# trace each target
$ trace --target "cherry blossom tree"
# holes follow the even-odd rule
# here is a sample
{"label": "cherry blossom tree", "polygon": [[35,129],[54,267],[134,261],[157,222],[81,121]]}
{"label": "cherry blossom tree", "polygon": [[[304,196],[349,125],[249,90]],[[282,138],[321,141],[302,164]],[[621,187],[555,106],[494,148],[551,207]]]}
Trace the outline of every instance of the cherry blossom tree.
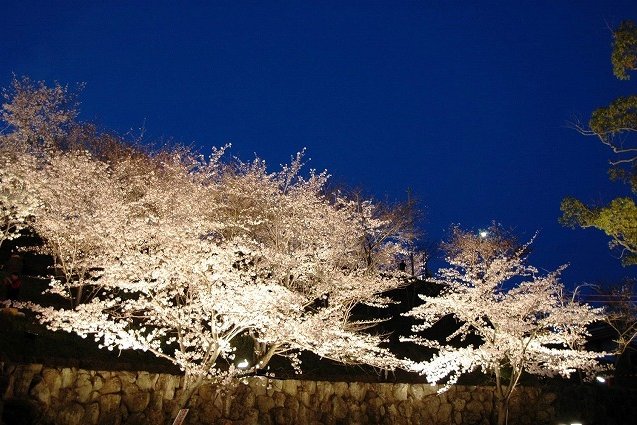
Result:
{"label": "cherry blossom tree", "polygon": [[0,118],[7,126],[16,140],[23,144],[50,147],[60,143],[75,124],[78,104],[76,100],[77,94],[67,87],[57,83],[50,87],[43,81],[35,82],[26,76],[19,79],[14,77],[11,88],[3,91],[4,102],[0,114]]}
{"label": "cherry blossom tree", "polygon": [[96,284],[99,276],[117,250],[124,237],[125,228],[126,206],[122,201],[122,194],[107,164],[92,157],[90,153],[83,151],[72,151],[68,152],[52,151],[28,174],[33,194],[38,204],[31,227],[44,243],[43,251],[53,256],[55,272],[52,277],[51,291],[70,300],[72,306],[76,306],[96,295],[102,285]]}
{"label": "cherry blossom tree", "polygon": [[[320,192],[327,176],[310,173],[309,179],[301,178],[294,162],[279,173],[267,173],[261,160],[232,173],[218,163],[220,150],[208,161],[176,151],[145,158],[119,156],[117,162],[104,162],[85,152],[50,152],[46,162],[33,173],[43,183],[35,187],[41,205],[33,225],[66,271],[66,287],[54,281],[52,290],[76,296],[73,310],[29,305],[51,329],[60,329],[95,338],[105,348],[147,350],[178,365],[186,374],[187,384],[176,407],[185,405],[193,391],[207,378],[222,380],[238,372],[219,363],[221,359],[233,364],[233,338],[248,333],[265,348],[256,367],[263,367],[275,353],[294,356],[301,350],[310,350],[321,356],[349,363],[366,363],[391,369],[402,364],[379,346],[382,338],[360,331],[373,323],[357,323],[350,320],[351,309],[359,302],[380,306],[390,302],[379,294],[402,284],[398,274],[388,267],[371,269],[357,253],[363,230],[357,226],[355,205],[344,198],[334,202]],[[77,295],[83,287],[93,288],[92,298]],[[327,300],[317,307],[316,299]]]}
{"label": "cherry blossom tree", "polygon": [[[445,288],[439,297],[420,296],[425,303],[405,314],[422,321],[412,329],[416,334],[406,340],[438,350],[431,361],[413,364],[413,369],[425,375],[432,384],[448,377],[446,388],[456,382],[460,375],[476,370],[495,375],[494,411],[497,415],[497,424],[505,424],[509,400],[523,373],[549,377],[558,375],[566,377],[577,370],[591,373],[600,369],[597,360],[604,354],[582,350],[587,334],[587,325],[603,319],[602,310],[563,298],[563,286],[559,281],[559,274],[562,269],[543,275],[525,262],[530,243],[519,245],[506,236],[500,228],[492,226],[487,233],[477,234],[454,228],[451,241],[446,245],[448,268],[441,269],[434,281]],[[450,314],[458,321],[459,327],[442,342],[425,338],[416,333],[430,328]],[[467,338],[476,338],[480,342],[468,344]]]}
{"label": "cherry blossom tree", "polygon": [[33,217],[34,209],[38,204],[32,194],[29,180],[25,174],[25,170],[33,168],[35,158],[31,149],[35,146],[49,146],[64,135],[73,124],[77,113],[73,95],[68,88],[59,84],[49,87],[43,82],[36,83],[25,77],[18,79],[14,77],[11,88],[3,91],[4,101],[0,110],[0,121],[2,128],[0,135],[0,245],[6,240],[15,239],[26,226],[29,219]]}
{"label": "cherry blossom tree", "polygon": [[[44,240],[44,249],[54,257],[62,276],[53,278],[49,290],[72,300],[68,309],[24,303],[49,327],[93,338],[106,348],[146,350],[179,366],[186,374],[186,385],[175,408],[182,407],[205,378],[223,381],[235,375],[233,339],[241,335],[252,335],[261,351],[252,371],[265,366],[273,355],[286,355],[299,367],[298,353],[304,349],[345,363],[365,363],[391,369],[403,364],[380,346],[381,337],[364,331],[377,321],[352,322],[351,310],[360,303],[381,307],[391,302],[381,294],[403,284],[403,274],[396,270],[396,256],[405,252],[397,226],[392,228],[373,202],[352,199],[342,194],[326,193],[327,173],[302,174],[303,152],[277,172],[269,172],[264,161],[224,163],[221,159],[226,148],[215,149],[208,159],[179,147],[154,152],[130,146],[116,136],[100,134],[91,126],[73,123],[76,111],[69,106],[67,92],[61,87],[50,88],[24,81],[14,84],[14,93],[5,106],[4,117],[12,131],[8,136],[23,148],[25,161],[15,161],[13,174],[29,184],[28,199],[34,205],[29,226]],[[371,252],[364,243],[372,235],[377,239]]]}
{"label": "cherry blossom tree", "polygon": [[17,238],[22,230],[28,227],[39,204],[33,195],[33,191],[25,171],[31,168],[31,158],[23,151],[15,150],[16,146],[5,136],[0,136],[0,247],[3,242]]}
{"label": "cherry blossom tree", "polygon": [[[350,318],[353,307],[361,303],[384,307],[391,301],[378,295],[401,284],[395,269],[396,257],[401,251],[398,243],[393,242],[386,247],[379,243],[377,252],[383,252],[383,257],[369,263],[364,243],[368,234],[387,224],[381,219],[366,227],[360,217],[374,213],[374,205],[366,200],[367,209],[361,212],[359,203],[338,193],[326,194],[325,187],[328,176],[324,173],[311,172],[307,180],[300,175],[303,157],[301,152],[279,172],[268,174],[261,160],[240,165],[224,179],[224,194],[233,210],[230,215],[244,221],[234,226],[245,228],[260,245],[262,254],[256,261],[255,267],[276,279],[277,283],[298,295],[303,301],[303,308],[278,325],[276,332],[263,331],[254,335],[259,345],[260,357],[257,361],[257,367],[263,367],[273,354],[288,354],[303,350],[310,350],[322,356],[345,362],[362,361],[356,357],[366,357],[365,363],[386,365],[390,353],[377,349],[380,339],[356,332],[372,325],[375,321],[352,323]],[[357,343],[332,345],[326,342],[338,336],[353,338]],[[237,206],[241,206],[242,215],[236,213]]]}

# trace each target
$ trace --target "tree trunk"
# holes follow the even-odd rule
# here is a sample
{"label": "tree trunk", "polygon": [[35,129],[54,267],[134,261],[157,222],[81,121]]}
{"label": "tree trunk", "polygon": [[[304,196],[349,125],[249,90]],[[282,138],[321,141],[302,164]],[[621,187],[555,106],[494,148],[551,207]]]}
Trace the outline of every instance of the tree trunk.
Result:
{"label": "tree trunk", "polygon": [[204,380],[204,376],[198,376],[193,383],[189,383],[187,375],[184,379],[184,387],[182,391],[177,400],[177,402],[171,413],[171,419],[175,418],[180,410],[186,407],[190,399],[196,390],[200,387]]}
{"label": "tree trunk", "polygon": [[496,396],[494,407],[495,418],[491,421],[493,425],[506,425],[507,421],[508,407],[508,398],[501,398]]}
{"label": "tree trunk", "polygon": [[262,369],[266,367],[269,362],[276,352],[278,345],[271,345],[267,352],[265,353],[257,360],[256,365],[256,369]]}

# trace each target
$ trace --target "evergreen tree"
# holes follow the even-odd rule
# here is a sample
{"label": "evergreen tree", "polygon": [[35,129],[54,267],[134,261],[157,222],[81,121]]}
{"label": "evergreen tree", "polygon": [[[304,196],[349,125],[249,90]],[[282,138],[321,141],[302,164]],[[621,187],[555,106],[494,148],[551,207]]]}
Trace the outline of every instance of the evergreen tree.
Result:
{"label": "evergreen tree", "polygon": [[[567,197],[562,201],[561,208],[563,214],[559,222],[569,227],[596,228],[605,232],[611,239],[609,244],[610,248],[619,250],[623,265],[637,264],[637,208],[634,198],[637,193],[637,144],[633,134],[637,131],[637,94],[617,98],[607,106],[599,108],[593,112],[587,126],[576,125],[577,130],[584,135],[595,136],[612,150],[613,156],[610,162],[609,176],[611,180],[625,182],[630,186],[631,192],[628,196],[613,199],[607,206],[587,205],[575,198]],[[615,76],[622,80],[629,80],[629,72],[637,69],[637,27],[633,21],[623,21],[613,33],[613,48],[611,59]]]}

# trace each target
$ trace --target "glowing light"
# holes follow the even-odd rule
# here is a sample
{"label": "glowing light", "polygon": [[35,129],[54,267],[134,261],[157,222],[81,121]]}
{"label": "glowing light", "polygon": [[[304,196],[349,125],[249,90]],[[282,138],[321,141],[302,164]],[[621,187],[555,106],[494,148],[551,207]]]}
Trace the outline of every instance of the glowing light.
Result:
{"label": "glowing light", "polygon": [[248,360],[245,359],[243,360],[237,364],[237,368],[241,369],[245,369],[249,367],[249,363]]}
{"label": "glowing light", "polygon": [[484,230],[480,230],[482,231],[479,231],[479,235],[481,238],[485,238],[489,235],[488,231]]}
{"label": "glowing light", "polygon": [[596,378],[597,382],[604,383],[606,382],[606,379],[602,376],[597,376]]}

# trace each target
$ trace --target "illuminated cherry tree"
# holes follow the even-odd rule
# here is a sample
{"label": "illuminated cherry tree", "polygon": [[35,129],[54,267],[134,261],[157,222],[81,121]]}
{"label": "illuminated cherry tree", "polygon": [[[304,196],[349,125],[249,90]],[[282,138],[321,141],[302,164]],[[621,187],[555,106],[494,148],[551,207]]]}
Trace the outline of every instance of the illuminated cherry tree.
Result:
{"label": "illuminated cherry tree", "polygon": [[30,160],[26,154],[14,151],[15,146],[9,138],[0,136],[0,247],[3,242],[17,238],[21,230],[27,228],[39,204],[34,196],[26,171],[32,167]]}
{"label": "illuminated cherry tree", "polygon": [[[404,275],[395,270],[405,237],[378,214],[373,202],[356,200],[325,190],[328,174],[312,172],[302,176],[303,154],[299,154],[278,172],[268,172],[264,161],[222,163],[224,148],[214,150],[208,159],[177,147],[152,153],[132,147],[115,137],[97,134],[56,116],[47,121],[47,110],[59,110],[65,103],[60,91],[48,91],[42,86],[18,87],[10,117],[28,117],[12,125],[16,138],[26,149],[16,152],[27,160],[15,162],[17,175],[24,175],[29,185],[28,199],[35,205],[29,225],[45,242],[44,250],[52,255],[61,274],[52,279],[50,290],[71,300],[71,308],[55,308],[26,303],[50,329],[58,329],[93,338],[106,349],[131,349],[148,351],[179,366],[186,374],[186,386],[176,407],[182,407],[205,378],[221,380],[235,376],[233,339],[241,335],[252,335],[260,351],[251,371],[265,366],[274,354],[288,355],[298,368],[298,353],[303,350],[346,363],[363,363],[393,369],[402,363],[380,346],[381,337],[363,331],[377,321],[352,322],[351,310],[360,303],[381,307],[391,302],[381,294],[402,285]],[[40,134],[48,125],[30,124],[28,116],[61,126],[50,140]],[[30,106],[29,99],[53,98],[43,103],[50,106],[42,114],[21,113],[40,109]],[[365,244],[373,233],[376,242],[371,252]]]}
{"label": "illuminated cherry tree", "polygon": [[25,77],[20,79],[14,78],[10,89],[2,91],[4,100],[0,109],[0,121],[3,130],[0,134],[0,246],[4,241],[18,237],[21,230],[27,227],[39,204],[33,194],[31,186],[33,182],[26,173],[33,169],[37,161],[33,151],[34,147],[47,147],[53,145],[68,132],[77,114],[74,96],[68,88],[59,84],[49,87],[42,82],[36,83]]}
{"label": "illuminated cherry tree", "polygon": [[50,254],[54,260],[54,272],[52,276],[51,291],[70,300],[72,306],[76,306],[96,295],[101,285],[96,284],[100,275],[115,254],[125,235],[126,207],[108,164],[95,159],[85,151],[61,152],[52,150],[39,165],[31,170],[29,177],[34,195],[38,203],[31,226],[33,230],[44,242],[43,252]]}
{"label": "illuminated cherry tree", "polygon": [[77,107],[76,94],[66,86],[56,83],[52,86],[47,86],[44,81],[35,82],[26,76],[19,79],[14,77],[10,89],[3,91],[4,102],[0,111],[0,118],[11,131],[11,137],[23,145],[51,147],[60,143],[74,125],[77,114]]}
{"label": "illuminated cherry tree", "polygon": [[[505,424],[510,398],[523,373],[545,376],[569,376],[577,370],[590,374],[600,369],[597,360],[605,354],[583,350],[588,324],[604,319],[601,310],[564,299],[562,285],[558,279],[561,268],[544,276],[526,262],[529,244],[517,245],[496,226],[481,235],[454,228],[452,239],[446,246],[447,260],[451,267],[440,270],[434,282],[445,286],[439,297],[421,296],[424,303],[406,314],[422,321],[412,329],[416,333],[430,328],[450,314],[458,321],[459,327],[443,342],[428,339],[416,334],[406,340],[438,350],[431,361],[413,364],[413,369],[426,376],[429,382],[436,383],[446,378],[446,387],[456,382],[460,375],[476,370],[481,370],[495,377],[495,410],[498,424]],[[467,337],[481,341],[470,344]]]}
{"label": "illuminated cherry tree", "polygon": [[[362,362],[385,367],[393,361],[392,367],[398,364],[387,352],[378,348],[380,339],[357,331],[373,325],[375,321],[353,323],[350,318],[353,307],[362,303],[375,306],[384,306],[391,301],[378,295],[400,285],[400,274],[395,271],[396,259],[405,249],[394,241],[381,245],[372,255],[379,257],[370,263],[365,244],[367,233],[387,224],[383,220],[368,218],[368,227],[362,226],[361,215],[374,213],[374,205],[366,200],[366,210],[361,212],[359,203],[338,193],[325,194],[326,173],[311,172],[307,180],[299,174],[303,158],[301,153],[279,172],[268,174],[262,161],[241,164],[223,180],[223,197],[230,200],[227,223],[235,223],[227,231],[232,234],[243,228],[260,246],[259,255],[251,259],[256,275],[267,276],[302,300],[301,308],[290,314],[273,329],[263,329],[253,334],[260,346],[260,357],[257,361],[257,367],[263,367],[273,354],[288,354],[304,350],[310,350],[322,356],[345,362]],[[236,213],[239,206],[242,214]]]}
{"label": "illuminated cherry tree", "polygon": [[[218,359],[234,360],[233,338],[248,333],[265,348],[255,367],[263,367],[275,353],[293,355],[301,350],[310,350],[321,356],[349,363],[365,363],[392,369],[401,363],[379,346],[381,338],[359,331],[371,324],[349,321],[352,306],[363,302],[381,307],[390,301],[378,294],[401,285],[399,275],[388,268],[371,270],[357,253],[362,236],[354,218],[355,207],[344,199],[334,202],[320,192],[326,176],[312,174],[307,180],[295,175],[294,182],[283,183],[290,170],[269,174],[254,164],[226,179],[218,178],[225,167],[174,154],[152,158],[153,166],[147,169],[122,162],[83,177],[105,193],[85,192],[97,204],[112,195],[109,203],[118,203],[116,212],[107,204],[101,213],[82,208],[74,209],[73,222],[63,222],[62,228],[77,226],[77,235],[93,236],[94,248],[84,242],[82,253],[94,253],[88,262],[99,266],[99,274],[93,276],[100,291],[89,302],[77,304],[72,310],[30,305],[47,326],[93,337],[107,348],[147,350],[174,363],[185,371],[188,383],[178,405],[183,406],[204,378],[222,378],[236,373],[235,369],[220,369]],[[70,216],[62,205],[49,202],[43,218],[37,217],[35,228],[44,234],[60,230],[60,224],[45,216]],[[67,192],[85,206],[90,203],[82,195],[82,179],[70,172],[71,181],[61,183],[49,176],[47,190],[77,184],[77,193]],[[82,170],[84,161],[96,161],[82,154],[64,154],[64,160],[78,161],[73,169]],[[100,220],[100,213],[111,220]]]}

